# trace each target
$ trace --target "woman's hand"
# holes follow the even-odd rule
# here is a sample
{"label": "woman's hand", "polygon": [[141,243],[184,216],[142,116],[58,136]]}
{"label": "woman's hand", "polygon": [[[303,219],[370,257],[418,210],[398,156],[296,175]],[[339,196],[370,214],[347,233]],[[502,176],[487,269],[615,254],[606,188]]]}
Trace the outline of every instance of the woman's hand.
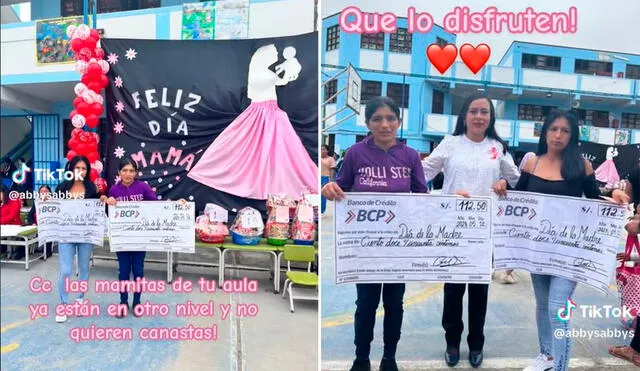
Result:
{"label": "woman's hand", "polygon": [[508,185],[506,180],[504,179],[500,179],[492,186],[493,190],[497,195],[502,197],[507,195],[507,187]]}
{"label": "woman's hand", "polygon": [[343,191],[337,183],[333,182],[328,182],[322,189],[322,195],[327,199],[331,201],[336,200],[342,200],[344,197],[344,193]]}
{"label": "woman's hand", "polygon": [[616,189],[612,191],[611,197],[615,203],[620,204],[626,204],[630,202],[630,197],[623,191],[619,189]]}
{"label": "woman's hand", "polygon": [[106,201],[107,205],[116,205],[117,202],[115,198],[111,197],[109,197]]}
{"label": "woman's hand", "polygon": [[182,198],[177,201],[180,205],[182,205],[186,204],[187,201],[184,199]]}
{"label": "woman's hand", "polygon": [[636,235],[639,233],[640,225],[640,219],[636,218],[626,224],[625,228],[627,232],[631,235]]}
{"label": "woman's hand", "polygon": [[103,204],[104,203],[106,202],[108,197],[106,195],[102,195],[100,198],[100,200]]}
{"label": "woman's hand", "polygon": [[462,190],[458,190],[454,193],[457,195],[461,196],[465,198],[470,198],[471,196],[468,191]]}

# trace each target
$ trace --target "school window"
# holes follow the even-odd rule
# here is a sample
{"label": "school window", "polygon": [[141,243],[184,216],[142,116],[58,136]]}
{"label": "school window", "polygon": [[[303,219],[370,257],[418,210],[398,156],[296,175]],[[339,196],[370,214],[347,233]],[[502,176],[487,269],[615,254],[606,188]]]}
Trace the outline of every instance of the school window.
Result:
{"label": "school window", "polygon": [[384,50],[384,32],[373,34],[361,34],[361,48],[363,49]]}
{"label": "school window", "polygon": [[340,42],[340,34],[339,27],[340,26],[336,25],[327,28],[326,37],[326,51],[328,51],[338,49]]}
{"label": "school window", "polygon": [[627,64],[626,69],[625,78],[630,79],[635,79],[640,80],[640,65],[635,65]]}
{"label": "school window", "polygon": [[436,37],[436,44],[440,46],[441,47],[443,47],[449,43],[446,40],[439,37]]}
{"label": "school window", "polygon": [[440,91],[436,90],[433,90],[432,101],[432,113],[441,114],[445,113],[444,112],[444,93]]}
{"label": "school window", "polygon": [[370,99],[381,96],[381,91],[382,83],[377,81],[370,81],[362,80],[361,101],[362,104],[366,104]]}
{"label": "school window", "polygon": [[404,108],[408,108],[409,98],[409,85],[407,84],[387,83],[387,97],[393,99],[399,107]]}
{"label": "school window", "polygon": [[518,119],[521,120],[540,121],[544,121],[545,117],[556,107],[552,106],[532,105],[520,104],[518,110]]}
{"label": "school window", "polygon": [[[161,6],[161,0],[97,0],[97,7],[98,13],[106,13],[124,11],[153,8],[157,8]],[[83,15],[83,0],[61,0],[61,14],[63,17]]]}
{"label": "school window", "polygon": [[555,71],[560,71],[561,59],[560,57],[545,56],[543,55],[528,54],[524,53],[522,56],[521,68],[539,69]]}
{"label": "school window", "polygon": [[389,52],[404,53],[410,54],[412,47],[412,37],[411,33],[408,33],[406,28],[398,28],[397,32],[390,34],[390,45]]}
{"label": "school window", "polygon": [[636,129],[640,129],[640,113],[632,114],[634,113],[622,113],[621,127],[623,128]]}
{"label": "school window", "polygon": [[580,74],[594,75],[603,76],[612,76],[612,62],[606,62],[583,60],[577,59],[575,62],[575,73]]}
{"label": "school window", "polygon": [[331,100],[327,101],[330,97],[337,93],[337,81],[338,80],[334,79],[325,84],[324,89],[324,99],[327,104],[336,103],[337,97],[337,96],[332,98]]}
{"label": "school window", "polygon": [[577,115],[579,125],[590,125],[600,127],[609,127],[609,112],[607,111],[586,110],[582,109],[578,109],[573,112]]}

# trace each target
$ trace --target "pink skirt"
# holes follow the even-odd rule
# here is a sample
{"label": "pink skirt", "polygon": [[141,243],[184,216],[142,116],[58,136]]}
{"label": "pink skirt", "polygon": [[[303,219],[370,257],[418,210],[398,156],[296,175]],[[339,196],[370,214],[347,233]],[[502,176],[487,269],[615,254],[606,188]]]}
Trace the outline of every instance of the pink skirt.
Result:
{"label": "pink skirt", "polygon": [[286,113],[277,106],[276,100],[253,103],[243,112],[217,137],[187,175],[194,180],[210,187],[239,197],[255,199],[267,199],[267,194],[284,192],[299,200],[304,189],[318,193],[318,169],[316,164],[309,156],[299,137],[293,128]]}
{"label": "pink skirt", "polygon": [[612,185],[620,181],[620,178],[613,160],[607,160],[601,164],[595,171],[595,176],[598,181],[603,182],[607,184]]}

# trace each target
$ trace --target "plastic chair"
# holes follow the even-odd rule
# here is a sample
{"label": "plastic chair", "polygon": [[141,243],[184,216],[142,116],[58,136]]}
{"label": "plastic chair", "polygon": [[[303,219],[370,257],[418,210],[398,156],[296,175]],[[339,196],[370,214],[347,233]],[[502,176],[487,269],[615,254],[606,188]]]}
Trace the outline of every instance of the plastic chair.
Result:
{"label": "plastic chair", "polygon": [[[285,245],[284,250],[284,257],[287,262],[286,280],[284,284],[284,288],[282,298],[284,299],[287,293],[289,294],[290,307],[291,313],[295,312],[293,301],[294,299],[305,300],[318,300],[318,295],[312,296],[294,296],[292,285],[295,284],[308,287],[313,287],[318,288],[318,274],[311,272],[311,266],[316,257],[316,251],[313,246],[297,245]],[[297,271],[292,271],[290,265],[291,261],[296,262],[307,262],[307,272]]]}

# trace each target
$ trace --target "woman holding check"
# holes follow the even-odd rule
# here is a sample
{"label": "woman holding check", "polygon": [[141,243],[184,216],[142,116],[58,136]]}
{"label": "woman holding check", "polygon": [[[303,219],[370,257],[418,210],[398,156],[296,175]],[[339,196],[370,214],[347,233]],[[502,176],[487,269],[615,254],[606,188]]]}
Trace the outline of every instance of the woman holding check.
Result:
{"label": "woman holding check", "polygon": [[[336,181],[327,183],[322,190],[322,195],[329,200],[343,200],[345,191],[358,192],[427,193],[426,184],[418,153],[398,140],[396,134],[401,123],[399,119],[400,114],[398,106],[390,98],[378,97],[367,102],[365,113],[365,122],[372,135],[350,147],[345,156],[343,164]],[[354,323],[355,333],[356,358],[351,369],[355,371],[371,369],[369,357],[371,342],[373,338],[376,310],[379,304],[381,293],[384,307],[384,353],[380,365],[381,371],[398,370],[395,359],[397,344],[400,338],[403,313],[403,297],[405,290],[405,283],[356,284],[357,292],[356,310]],[[392,178],[391,167],[403,167],[400,177]],[[380,179],[381,174],[389,175]]]}
{"label": "woman holding check", "polygon": [[[494,192],[504,195],[508,181],[513,187],[519,179],[519,172],[511,156],[507,151],[507,145],[497,134],[495,126],[495,110],[490,98],[479,94],[468,97],[464,103],[458,116],[456,126],[452,136],[445,137],[428,158],[422,162],[427,182],[436,177],[440,172],[444,172],[443,194],[457,194],[465,197],[476,196],[489,196]],[[459,362],[460,356],[459,350],[464,324],[462,320],[463,308],[463,297],[468,284],[444,283],[444,302],[442,324],[445,331],[446,346],[445,359],[448,366],[453,367]],[[474,368],[480,366],[483,360],[484,326],[487,308],[488,284],[469,284],[469,333],[467,340],[469,347],[469,361]]]}
{"label": "woman holding check", "polygon": [[[138,171],[136,163],[130,159],[123,159],[119,165],[119,171],[120,181],[111,187],[109,191],[109,197],[102,195],[101,200],[109,205],[115,205],[119,202],[158,201],[158,199],[153,190],[145,183],[136,179]],[[118,279],[121,281],[128,281],[133,274],[133,280],[144,277],[144,262],[147,251],[121,251],[116,253],[118,260],[119,274]],[[135,307],[141,303],[141,292],[134,292],[132,305],[134,316],[138,316],[135,312]],[[128,293],[125,291],[120,293],[120,304],[125,304],[129,309],[128,300]],[[127,313],[120,312],[115,316],[122,319]],[[185,200],[182,199],[178,201],[184,204]]]}
{"label": "woman holding check", "polygon": [[[547,194],[591,198],[596,199],[601,196],[591,163],[583,158],[578,148],[578,140],[579,130],[577,120],[573,114],[563,111],[553,111],[546,117],[542,128],[536,156],[529,159],[523,167],[523,172],[515,188],[519,191],[526,191]],[[571,341],[569,337],[558,338],[553,335],[556,331],[569,332],[569,321],[560,320],[557,315],[558,311],[566,305],[567,300],[571,299],[576,286],[576,282],[562,277],[532,273],[531,277],[536,301],[536,316],[540,353],[526,371],[564,371],[568,369]],[[611,195],[617,203],[628,202],[629,196],[618,190]],[[558,246],[558,250],[563,250],[564,246]]]}

